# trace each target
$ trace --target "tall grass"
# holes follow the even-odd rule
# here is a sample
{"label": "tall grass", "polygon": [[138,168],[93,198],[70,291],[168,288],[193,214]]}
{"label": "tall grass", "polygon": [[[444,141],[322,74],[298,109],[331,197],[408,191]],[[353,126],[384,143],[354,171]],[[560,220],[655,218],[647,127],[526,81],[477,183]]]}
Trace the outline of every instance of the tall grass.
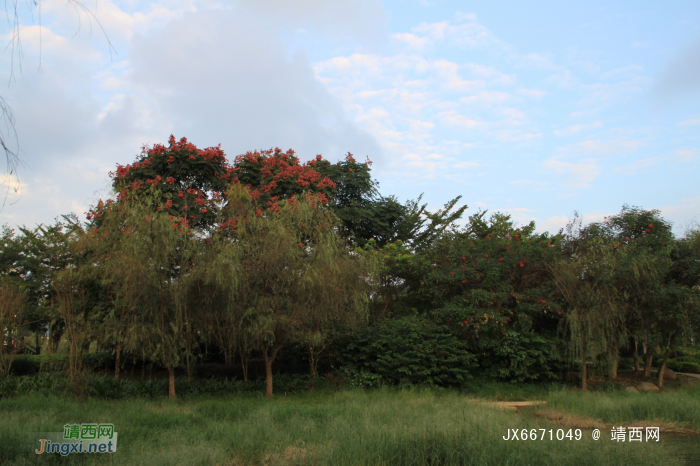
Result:
{"label": "tall grass", "polygon": [[[547,424],[512,413],[503,412],[468,402],[465,396],[452,391],[414,390],[399,391],[381,390],[277,396],[273,401],[246,395],[216,400],[193,399],[176,401],[139,399],[114,401],[95,400],[84,403],[48,397],[24,396],[0,400],[0,465],[51,464],[61,462],[76,464],[164,465],[387,465],[618,465],[623,464],[656,465],[678,464],[660,444],[620,444],[600,440],[595,443],[585,431],[582,440],[504,441],[509,429],[552,428]],[[112,455],[75,455],[62,458],[45,454],[36,456],[27,432],[62,432],[63,424],[110,422],[119,434],[117,452]]]}
{"label": "tall grass", "polygon": [[631,393],[621,390],[606,392],[590,392],[572,391],[564,389],[545,393],[542,399],[547,402],[548,408],[592,419],[596,419],[608,424],[627,425],[632,425],[634,421],[648,421],[655,420],[675,423],[680,426],[685,425],[691,429],[700,432],[700,383],[680,390],[666,391],[658,394],[654,393]]}

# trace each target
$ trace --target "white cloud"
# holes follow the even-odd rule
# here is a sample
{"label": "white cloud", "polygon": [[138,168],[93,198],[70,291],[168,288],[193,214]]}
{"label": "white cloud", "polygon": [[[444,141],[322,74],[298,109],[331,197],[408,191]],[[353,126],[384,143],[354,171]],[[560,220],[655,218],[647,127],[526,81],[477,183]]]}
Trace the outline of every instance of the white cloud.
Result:
{"label": "white cloud", "polygon": [[512,56],[512,59],[518,67],[548,70],[555,70],[560,68],[553,61],[551,57],[543,54],[535,53],[528,54],[516,54]]}
{"label": "white cloud", "polygon": [[677,123],[677,126],[685,127],[686,126],[696,126],[700,125],[700,118],[695,118],[697,119],[690,119],[682,121]]}
{"label": "white cloud", "polygon": [[511,99],[511,95],[507,93],[499,91],[489,91],[485,90],[472,95],[466,96],[459,99],[460,102],[469,105],[483,105],[490,106],[494,104],[501,103]]}
{"label": "white cloud", "polygon": [[451,166],[456,169],[471,168],[479,166],[479,164],[474,162],[460,162],[453,165]]}
{"label": "white cloud", "polygon": [[643,145],[642,141],[620,139],[618,140],[603,141],[601,140],[586,140],[575,144],[557,148],[557,152],[562,153],[585,152],[603,155],[610,154],[622,154],[633,153],[640,149]]}
{"label": "white cloud", "polygon": [[578,84],[579,80],[568,70],[563,70],[559,72],[552,75],[545,80],[545,82],[556,85],[561,88],[565,88],[569,89],[574,87]]}
{"label": "white cloud", "polygon": [[548,93],[545,91],[538,90],[532,89],[520,89],[517,93],[528,97],[541,98]]}
{"label": "white cloud", "polygon": [[644,169],[654,166],[662,162],[667,159],[664,157],[650,157],[648,158],[640,159],[632,163],[625,166],[616,168],[615,171],[621,173],[625,175],[633,175]]}
{"label": "white cloud", "polygon": [[602,122],[598,121],[588,124],[582,124],[572,125],[562,130],[555,130],[553,133],[558,136],[566,136],[575,134],[585,130],[593,129],[602,127]]}
{"label": "white cloud", "polygon": [[406,33],[397,33],[392,35],[392,38],[399,42],[404,44],[410,48],[419,50],[423,50],[433,45],[433,41],[427,37],[420,37],[414,34]]}
{"label": "white cloud", "polygon": [[544,167],[551,170],[556,174],[565,175],[575,182],[567,187],[571,189],[588,187],[590,183],[596,179],[602,170],[595,159],[588,159],[575,163],[562,161],[552,157],[543,164]]}
{"label": "white cloud", "polygon": [[505,142],[530,142],[541,137],[543,133],[539,132],[530,132],[521,130],[507,129],[501,129],[499,130],[491,131],[486,134],[500,141]]}
{"label": "white cloud", "polygon": [[700,150],[696,149],[679,148],[673,151],[673,155],[675,156],[675,160],[679,162],[684,163],[690,162],[698,158],[698,153],[700,153]]}
{"label": "white cloud", "polygon": [[443,113],[441,120],[445,123],[449,125],[458,126],[462,127],[466,129],[474,129],[480,127],[484,127],[486,123],[472,119],[453,111]]}

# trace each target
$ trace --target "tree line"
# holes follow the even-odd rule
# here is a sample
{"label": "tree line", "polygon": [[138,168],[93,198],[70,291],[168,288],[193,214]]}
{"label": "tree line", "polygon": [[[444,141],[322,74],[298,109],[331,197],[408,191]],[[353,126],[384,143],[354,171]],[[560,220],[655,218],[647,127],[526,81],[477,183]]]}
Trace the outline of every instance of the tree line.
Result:
{"label": "tree line", "polygon": [[[248,358],[256,354],[265,364],[267,396],[273,396],[273,363],[280,352],[293,346],[306,348],[311,372],[315,376],[320,361],[366,380],[409,381],[441,385],[461,384],[473,374],[515,381],[552,379],[594,351],[604,357],[611,377],[616,378],[621,347],[632,351],[639,370],[640,348],[648,377],[656,347],[664,354],[658,385],[663,383],[663,370],[674,345],[696,343],[700,312],[700,232],[696,229],[677,239],[659,211],[627,206],[611,217],[585,226],[578,215],[559,234],[537,233],[534,222],[517,226],[508,215],[478,211],[459,224],[468,206],[458,207],[459,196],[433,214],[419,198],[401,204],[394,196],[381,196],[377,182],[371,179],[371,161],[357,162],[350,153],[334,165],[319,156],[303,164],[291,149],[248,152],[229,162],[220,147],[199,149],[185,139],[170,138],[168,146],[144,147],[135,161],[110,173],[115,198],[100,202],[87,213],[87,224],[71,214],[52,226],[3,230],[0,254],[0,325],[4,334],[0,357],[0,375],[7,375],[23,334],[48,335],[54,349],[63,338],[70,346],[70,374],[80,394],[86,381],[81,359],[93,341],[115,354],[115,377],[119,377],[121,353],[137,354],[168,369],[170,397],[175,397],[175,368],[182,368],[189,376],[202,353],[218,353],[227,364],[240,363],[245,378]],[[586,363],[581,363],[582,385],[586,389]]]}

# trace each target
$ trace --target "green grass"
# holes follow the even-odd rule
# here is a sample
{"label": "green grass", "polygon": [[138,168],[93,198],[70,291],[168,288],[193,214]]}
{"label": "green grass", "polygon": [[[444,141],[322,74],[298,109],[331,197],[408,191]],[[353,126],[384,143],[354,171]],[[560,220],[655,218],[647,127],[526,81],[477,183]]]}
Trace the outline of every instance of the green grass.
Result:
{"label": "green grass", "polygon": [[547,402],[547,408],[565,413],[598,420],[608,424],[623,425],[631,425],[636,421],[648,421],[657,420],[676,424],[680,426],[685,425],[695,431],[700,432],[700,384],[674,390],[665,390],[661,393],[628,393],[623,390],[589,392],[573,391],[566,389],[555,390],[543,394],[541,399]]}
{"label": "green grass", "polygon": [[[313,465],[603,465],[663,465],[680,464],[659,444],[623,444],[600,440],[595,443],[585,431],[582,440],[503,441],[508,429],[552,428],[549,423],[467,402],[467,396],[456,391],[400,390],[351,391],[283,396],[270,400],[248,395],[216,399],[164,400],[91,400],[83,404],[76,401],[38,396],[21,396],[0,400],[0,464],[17,466],[39,464],[200,465]],[[30,432],[62,432],[63,424],[110,422],[119,434],[117,452],[112,455],[73,456],[35,455],[27,440]]]}

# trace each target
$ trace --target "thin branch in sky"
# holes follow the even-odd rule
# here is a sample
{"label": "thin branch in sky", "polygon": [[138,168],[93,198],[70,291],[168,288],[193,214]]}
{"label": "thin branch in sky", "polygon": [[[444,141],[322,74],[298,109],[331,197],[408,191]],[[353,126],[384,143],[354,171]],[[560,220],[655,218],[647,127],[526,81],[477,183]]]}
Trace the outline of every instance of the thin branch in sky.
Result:
{"label": "thin branch in sky", "polygon": [[[0,133],[0,144],[5,152],[7,169],[5,178],[2,182],[5,192],[0,213],[6,204],[13,177],[18,182],[14,188],[15,192],[21,192],[21,187],[17,170],[20,163],[19,154],[20,147],[13,116],[10,108],[6,101],[0,95],[0,111],[8,131],[7,135],[13,134],[18,147],[15,151],[9,148],[6,137]],[[12,53],[10,74],[8,82],[8,88],[14,79],[14,58],[16,49],[19,60],[20,74],[22,74],[22,46],[20,34],[20,24],[18,12],[18,0],[10,0],[13,9],[12,22],[10,22],[10,14],[8,10],[8,1],[5,0],[5,7],[8,25],[12,29],[11,40],[5,48],[5,52],[11,46]],[[77,0],[67,0],[67,4],[74,8],[78,17],[79,23],[75,36],[79,34],[81,26],[81,12],[87,13],[90,26],[90,38],[92,35],[92,18],[96,21],[108,42],[111,62],[113,58],[113,53],[117,54],[116,50],[107,35],[105,30],[93,12]],[[39,30],[40,44],[38,72],[41,72],[42,62],[42,47],[41,0],[27,0],[27,5],[34,22],[33,8],[38,6],[39,12]]]}

